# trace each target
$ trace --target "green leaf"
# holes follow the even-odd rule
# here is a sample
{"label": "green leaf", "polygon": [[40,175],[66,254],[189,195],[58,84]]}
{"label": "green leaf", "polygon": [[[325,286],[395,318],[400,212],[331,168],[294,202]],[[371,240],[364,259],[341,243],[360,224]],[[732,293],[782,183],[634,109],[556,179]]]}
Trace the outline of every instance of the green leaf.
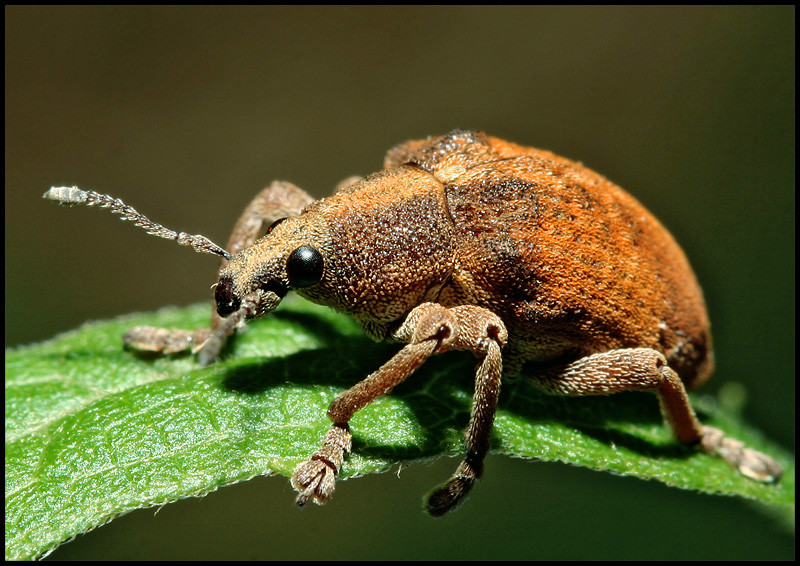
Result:
{"label": "green leaf", "polygon": [[[135,325],[194,328],[206,325],[211,311],[206,304],[91,323],[46,342],[6,351],[6,559],[28,559],[43,556],[65,541],[132,510],[205,494],[225,485],[268,474],[290,476],[295,466],[315,450],[329,425],[325,410],[334,397],[388,360],[400,346],[372,343],[348,317],[300,300],[287,300],[271,317],[254,323],[238,337],[219,363],[202,369],[190,355],[162,358],[126,352],[121,345],[125,331]],[[762,485],[740,476],[720,460],[677,445],[660,419],[655,397],[631,392],[608,397],[566,398],[545,396],[523,380],[504,385],[493,437],[493,451],[519,457],[560,461],[710,493],[736,495],[760,502],[785,517],[794,515],[794,463],[791,454],[771,444],[740,422],[737,390],[732,388],[719,404],[706,396],[693,398],[702,419],[778,459],[786,472],[779,485]],[[462,454],[462,432],[470,413],[474,360],[468,354],[457,352],[435,357],[405,383],[358,413],[351,422],[355,447],[341,471],[342,479],[384,470],[397,462]]]}

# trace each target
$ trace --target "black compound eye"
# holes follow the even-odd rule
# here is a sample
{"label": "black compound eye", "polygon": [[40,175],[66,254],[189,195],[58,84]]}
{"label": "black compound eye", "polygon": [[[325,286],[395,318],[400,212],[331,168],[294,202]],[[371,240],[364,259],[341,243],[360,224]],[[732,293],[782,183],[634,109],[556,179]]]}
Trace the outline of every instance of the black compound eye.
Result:
{"label": "black compound eye", "polygon": [[306,245],[298,248],[289,255],[287,262],[287,271],[290,287],[301,288],[308,287],[317,283],[322,277],[324,266],[324,262],[322,256],[318,250],[311,246]]}

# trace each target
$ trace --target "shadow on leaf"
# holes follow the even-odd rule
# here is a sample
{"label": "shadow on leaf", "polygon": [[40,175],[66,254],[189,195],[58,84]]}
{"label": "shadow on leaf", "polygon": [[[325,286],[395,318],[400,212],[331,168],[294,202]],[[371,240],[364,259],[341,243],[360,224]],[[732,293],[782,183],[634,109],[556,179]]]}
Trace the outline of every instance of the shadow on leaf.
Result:
{"label": "shadow on leaf", "polygon": [[[224,370],[223,387],[240,394],[261,395],[273,388],[289,384],[308,391],[308,403],[319,405],[319,416],[323,419],[327,410],[318,393],[320,388],[334,388],[331,397],[357,383],[390,359],[400,348],[399,344],[376,343],[364,337],[343,334],[338,328],[317,317],[300,313],[283,313],[283,317],[295,320],[323,338],[328,347],[303,351],[281,358],[232,362]],[[416,437],[414,445],[368,441],[368,432],[353,427],[354,452],[369,458],[385,460],[407,460],[461,454],[464,430],[469,419],[474,383],[475,360],[465,352],[451,352],[430,359],[414,374],[388,394],[391,398],[400,400],[410,412],[414,427],[425,432]],[[655,396],[643,393],[626,393],[605,397],[562,397],[544,394],[528,381],[521,379],[504,384],[499,407],[500,413],[508,414],[530,425],[559,422],[610,447],[621,447],[647,457],[662,456],[672,458],[693,452],[677,444],[655,444],[621,428],[625,425],[663,426]],[[507,449],[503,431],[494,431],[493,449],[503,451]],[[380,427],[386,418],[398,417],[378,413],[375,426]],[[531,452],[547,452],[548,446],[531,446]]]}

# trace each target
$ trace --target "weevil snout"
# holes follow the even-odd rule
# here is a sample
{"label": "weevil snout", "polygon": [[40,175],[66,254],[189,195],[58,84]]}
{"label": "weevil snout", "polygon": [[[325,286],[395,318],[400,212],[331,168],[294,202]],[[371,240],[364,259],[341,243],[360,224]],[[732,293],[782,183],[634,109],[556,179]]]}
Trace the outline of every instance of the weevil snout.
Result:
{"label": "weevil snout", "polygon": [[281,281],[267,280],[255,290],[242,297],[234,291],[234,279],[229,276],[221,276],[215,289],[215,297],[218,315],[225,318],[238,311],[246,304],[245,318],[251,318],[265,315],[274,310],[289,290]]}

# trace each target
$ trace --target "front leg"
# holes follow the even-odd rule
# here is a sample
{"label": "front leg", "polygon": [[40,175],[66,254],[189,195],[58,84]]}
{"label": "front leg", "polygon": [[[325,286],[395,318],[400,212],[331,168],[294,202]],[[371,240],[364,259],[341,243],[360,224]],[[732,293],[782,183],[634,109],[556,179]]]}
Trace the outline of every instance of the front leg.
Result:
{"label": "front leg", "polygon": [[[235,224],[227,245],[227,252],[234,255],[254,243],[264,230],[278,219],[297,215],[315,199],[291,183],[280,181],[275,181],[256,196],[245,209]],[[214,361],[230,335],[234,332],[236,328],[223,324],[224,319],[218,315],[214,304],[210,327],[189,331],[177,329],[165,329],[146,326],[136,327],[127,332],[124,338],[125,346],[141,351],[169,354],[177,353],[190,349],[195,353],[199,351],[199,360],[204,366]],[[224,268],[228,261],[223,259],[219,269]]]}
{"label": "front leg", "polygon": [[302,506],[312,500],[319,504],[325,503],[333,494],[335,487],[335,476],[339,473],[344,457],[352,449],[349,421],[356,412],[377,398],[387,393],[406,379],[432,355],[453,349],[472,351],[479,359],[471,417],[466,433],[466,457],[449,481],[430,496],[427,509],[432,515],[439,516],[454,508],[462,501],[481,474],[483,460],[489,449],[490,437],[499,393],[502,370],[501,350],[507,339],[507,332],[501,320],[487,309],[471,306],[462,306],[449,309],[433,303],[425,303],[413,309],[394,337],[409,343],[385,364],[367,378],[336,398],[329,407],[328,415],[333,424],[325,436],[322,448],[297,467],[291,479],[293,487],[298,491],[297,504]]}

